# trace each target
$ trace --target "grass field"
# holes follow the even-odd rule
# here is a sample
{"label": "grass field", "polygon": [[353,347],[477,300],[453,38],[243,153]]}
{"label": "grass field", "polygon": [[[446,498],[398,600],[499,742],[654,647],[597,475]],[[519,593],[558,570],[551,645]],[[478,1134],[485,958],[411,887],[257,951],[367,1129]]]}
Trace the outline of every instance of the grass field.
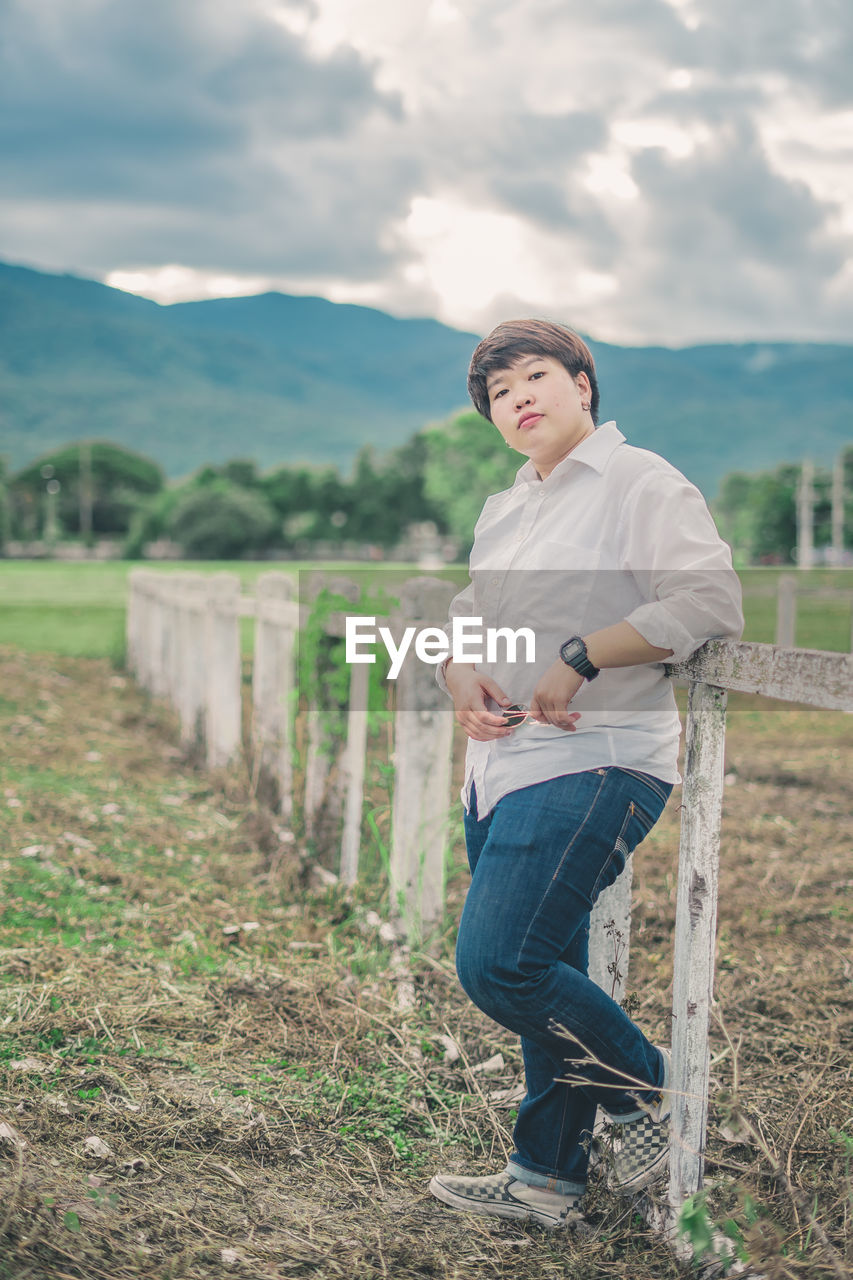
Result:
{"label": "grass field", "polygon": [[[0,1280],[216,1280],[235,1274],[265,1280],[482,1280],[673,1280],[680,1274],[666,1246],[597,1178],[591,1185],[586,1233],[549,1238],[533,1227],[455,1216],[428,1197],[425,1186],[435,1168],[477,1173],[503,1166],[521,1069],[518,1044],[468,1004],[452,973],[455,925],[468,881],[455,809],[447,920],[430,953],[410,957],[415,1004],[400,1011],[398,962],[377,928],[388,906],[375,832],[388,830],[389,767],[377,744],[371,757],[362,864],[374,871],[354,893],[318,881],[309,849],[255,800],[250,762],[220,774],[201,773],[178,749],[175,721],[120,673],[127,565],[0,563],[0,1174]],[[847,1276],[853,1265],[853,1017],[851,831],[853,717],[730,696],[706,1199],[695,1210],[696,1241],[711,1219],[726,1230],[752,1273],[785,1280]],[[636,859],[630,984],[641,1024],[656,1040],[668,1037],[679,804],[678,792]],[[797,640],[808,647],[848,649],[850,605],[803,599]],[[748,640],[773,640],[776,570],[745,571]],[[168,566],[233,570],[247,588],[270,564]],[[807,580],[853,590],[853,572],[825,572]],[[471,1069],[500,1053],[504,1066],[485,1074]],[[448,1034],[463,1051],[457,1062],[444,1061]]]}
{"label": "grass field", "polygon": [[[400,1010],[393,956],[377,930],[388,894],[377,879],[352,892],[319,884],[300,841],[254,803],[248,771],[201,774],[177,750],[175,722],[105,661],[23,653],[0,648],[0,875],[0,1280],[217,1280],[235,1274],[265,1280],[483,1280],[673,1280],[680,1274],[666,1246],[596,1179],[588,1196],[588,1232],[550,1237],[534,1227],[455,1215],[432,1200],[425,1187],[435,1168],[482,1173],[503,1165],[521,1065],[518,1043],[468,1004],[452,973],[455,924],[467,882],[461,844],[453,845],[447,922],[431,953],[411,956],[414,1007]],[[708,1214],[729,1232],[752,1271],[783,1280],[846,1276],[853,1261],[853,1161],[850,826],[853,719],[732,696],[728,742],[706,1205],[695,1219],[699,1233]],[[641,1023],[655,1039],[668,1036],[679,797],[677,793],[637,857],[630,983]],[[389,796],[374,758],[370,800],[381,821]],[[488,1074],[472,1070],[499,1052],[505,1065]],[[457,1040],[462,1057],[445,1062],[445,1035]]]}
{"label": "grass field", "polygon": [[[0,560],[0,642],[34,652],[54,652],[70,656],[107,657],[119,661],[124,651],[124,629],[127,576],[134,566],[131,562],[77,563]],[[849,652],[853,609],[853,570],[818,570],[796,575],[805,587],[831,587],[845,593],[836,600],[822,600],[805,594],[798,602],[796,641],[800,647]],[[771,644],[775,637],[776,585],[781,569],[751,569],[740,571],[744,589],[747,640]],[[186,562],[152,566],[165,573],[189,569],[202,572],[231,571],[239,576],[245,593],[250,593],[258,575],[273,568],[297,575],[301,570],[319,568],[316,564],[256,562]],[[321,566],[342,573],[364,573],[366,566],[345,563]],[[244,649],[251,646],[252,620],[243,619]]]}

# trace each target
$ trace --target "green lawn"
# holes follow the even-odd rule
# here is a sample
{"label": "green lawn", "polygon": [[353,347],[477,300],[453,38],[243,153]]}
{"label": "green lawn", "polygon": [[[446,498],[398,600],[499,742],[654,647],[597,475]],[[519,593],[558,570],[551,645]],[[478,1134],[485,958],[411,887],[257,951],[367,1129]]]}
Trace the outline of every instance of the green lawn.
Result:
{"label": "green lawn", "polygon": [[[9,644],[30,652],[52,652],[69,656],[110,657],[119,662],[124,650],[124,625],[128,575],[136,565],[130,562],[0,561],[0,644]],[[846,652],[850,650],[853,597],[853,569],[821,569],[797,574],[798,580],[808,587],[834,587],[847,594],[836,600],[822,600],[806,595],[798,599],[797,644],[801,647]],[[775,588],[781,569],[749,569],[740,571],[745,590],[746,640],[771,644],[774,640],[776,609]],[[374,566],[349,563],[253,562],[212,562],[206,561],[145,565],[164,573],[191,570],[207,573],[226,570],[238,574],[245,592],[250,592],[259,574],[275,569],[297,575],[300,570],[321,569],[360,575]],[[252,621],[244,618],[243,629],[244,649],[251,646]],[[417,574],[415,567],[393,565],[394,571]],[[384,575],[393,566],[380,566]]]}
{"label": "green lawn", "polygon": [[[211,573],[225,570],[239,575],[244,592],[250,593],[259,574],[274,569],[282,569],[295,575],[305,566],[291,561],[284,565],[261,562],[171,562],[157,567],[124,561],[103,562],[0,561],[0,644],[9,644],[30,652],[51,652],[74,657],[109,657],[119,662],[124,651],[125,613],[128,574],[136,567],[156,568],[165,573],[190,570]],[[250,646],[252,631],[251,619],[243,619],[244,645]]]}

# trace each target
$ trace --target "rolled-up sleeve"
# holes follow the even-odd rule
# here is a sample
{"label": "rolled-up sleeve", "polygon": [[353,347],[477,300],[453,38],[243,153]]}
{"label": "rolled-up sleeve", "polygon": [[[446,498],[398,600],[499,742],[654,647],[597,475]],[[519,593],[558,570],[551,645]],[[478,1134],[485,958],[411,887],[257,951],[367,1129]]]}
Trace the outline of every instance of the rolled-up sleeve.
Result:
{"label": "rolled-up sleeve", "polygon": [[675,663],[686,660],[707,640],[718,637],[740,638],[744,625],[741,584],[733,568],[730,547],[721,539],[701,492],[672,468],[653,472],[635,495],[623,516],[621,534],[624,567],[631,571],[645,601],[625,618],[652,646],[671,649]]}

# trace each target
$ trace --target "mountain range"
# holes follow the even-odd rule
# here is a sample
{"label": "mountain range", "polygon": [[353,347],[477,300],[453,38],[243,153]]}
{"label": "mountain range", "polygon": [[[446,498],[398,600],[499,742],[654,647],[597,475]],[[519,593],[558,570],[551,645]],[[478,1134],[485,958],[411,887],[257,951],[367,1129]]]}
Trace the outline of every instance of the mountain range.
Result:
{"label": "mountain range", "polygon": [[[86,438],[111,440],[148,455],[174,477],[206,464],[251,457],[264,469],[278,464],[333,463],[346,472],[360,447],[369,442],[380,454],[410,438],[419,429],[466,407],[465,372],[476,337],[429,319],[398,319],[375,309],[277,293],[164,305],[89,280],[0,263],[0,451],[13,471],[61,444]],[[808,456],[826,465],[853,439],[853,345],[776,343],[714,344],[681,348],[616,346],[590,340],[602,388],[601,421],[614,417],[632,443],[661,452],[712,498],[722,476],[730,470],[754,471]]]}

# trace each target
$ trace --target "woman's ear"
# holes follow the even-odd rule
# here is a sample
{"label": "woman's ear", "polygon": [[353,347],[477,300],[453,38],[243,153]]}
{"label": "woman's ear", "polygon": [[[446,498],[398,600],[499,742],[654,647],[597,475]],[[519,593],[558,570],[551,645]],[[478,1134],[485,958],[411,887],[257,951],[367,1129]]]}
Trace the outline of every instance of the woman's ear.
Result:
{"label": "woman's ear", "polygon": [[582,399],[586,399],[591,397],[592,390],[588,375],[582,369],[574,378],[574,380]]}

